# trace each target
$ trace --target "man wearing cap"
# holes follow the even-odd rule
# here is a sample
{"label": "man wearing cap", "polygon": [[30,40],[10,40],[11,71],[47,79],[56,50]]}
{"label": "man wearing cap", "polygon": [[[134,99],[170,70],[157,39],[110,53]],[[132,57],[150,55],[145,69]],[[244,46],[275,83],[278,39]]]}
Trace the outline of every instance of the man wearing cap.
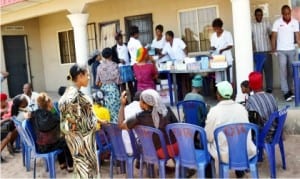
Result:
{"label": "man wearing cap", "polygon": [[200,75],[196,75],[192,80],[192,91],[189,93],[185,95],[184,100],[184,101],[188,100],[192,100],[203,101],[204,103],[204,99],[203,96],[199,94],[201,90],[201,88],[203,84],[202,80],[202,76]]}
{"label": "man wearing cap", "polygon": [[[219,127],[227,124],[238,123],[249,123],[248,114],[245,108],[241,104],[234,102],[231,98],[233,93],[233,89],[231,84],[227,81],[223,81],[216,84],[217,90],[217,98],[219,102],[216,106],[212,107],[208,113],[206,122],[205,129],[207,136],[208,146],[208,150],[215,160],[218,159],[215,141],[214,140],[214,130]],[[221,158],[223,162],[228,162],[228,154],[229,156],[228,148],[226,140],[224,136],[220,136],[219,141],[220,144]],[[249,158],[253,157],[256,153],[256,147],[251,139],[251,135],[248,135],[247,144],[248,154]],[[237,178],[244,175],[244,171],[236,171]]]}
{"label": "man wearing cap", "polygon": [[[251,117],[251,113],[256,112],[258,113],[260,117],[260,121],[251,121],[257,124],[260,128],[262,128],[268,119],[271,114],[272,113],[278,110],[278,107],[277,102],[272,94],[264,92],[263,89],[263,77],[261,73],[257,72],[251,72],[249,75],[249,87],[253,90],[254,94],[250,96],[249,97],[246,103],[246,109],[247,109],[249,113],[250,121],[252,120]],[[272,128],[270,130],[268,136],[272,136],[276,129],[276,124],[274,123]],[[272,139],[272,137],[268,138],[267,136],[267,140]]]}

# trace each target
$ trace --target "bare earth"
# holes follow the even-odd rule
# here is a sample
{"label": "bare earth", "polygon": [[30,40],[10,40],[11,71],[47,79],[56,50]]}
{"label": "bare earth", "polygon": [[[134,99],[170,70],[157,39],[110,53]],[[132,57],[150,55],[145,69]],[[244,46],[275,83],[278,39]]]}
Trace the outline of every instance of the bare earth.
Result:
{"label": "bare earth", "polygon": [[[279,148],[276,149],[276,156],[277,178],[300,178],[300,155],[297,151],[299,150],[300,144],[300,135],[287,135],[285,142],[286,159],[287,165],[287,170],[283,170],[281,167],[281,158],[279,154]],[[1,171],[0,178],[33,178],[33,170],[32,168],[28,173],[22,163],[22,158],[21,153],[18,153],[13,156],[12,157],[5,148],[2,155],[7,161],[7,163],[1,163]],[[261,163],[258,164],[260,178],[269,178],[269,173],[268,162],[265,156],[265,160]],[[45,171],[44,162],[43,160],[37,160],[37,178],[48,178],[48,173]],[[56,163],[56,168],[57,178],[74,178],[73,174],[68,172],[64,170],[59,169],[58,163]],[[106,161],[101,168],[101,178],[109,178],[109,161]],[[124,178],[127,176],[124,174],[117,174],[119,170],[115,170],[114,174],[114,178]],[[174,178],[174,172],[166,175],[168,178]],[[134,172],[137,179],[138,177],[138,171],[136,168]],[[250,178],[249,172],[244,178]],[[230,177],[235,177],[234,173],[231,173]],[[196,178],[195,174],[192,178]],[[31,167],[33,168],[33,161]]]}

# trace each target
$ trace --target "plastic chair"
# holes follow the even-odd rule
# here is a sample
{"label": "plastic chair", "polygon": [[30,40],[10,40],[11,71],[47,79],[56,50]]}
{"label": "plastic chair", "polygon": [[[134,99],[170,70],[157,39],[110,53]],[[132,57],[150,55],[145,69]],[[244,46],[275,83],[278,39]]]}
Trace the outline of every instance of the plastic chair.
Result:
{"label": "plastic chair", "polygon": [[257,72],[262,72],[263,68],[266,58],[266,54],[264,53],[254,53],[255,70]]}
{"label": "plastic chair", "polygon": [[[235,123],[233,124],[229,124],[216,128],[214,132],[214,138],[216,145],[219,163],[219,174],[220,178],[229,178],[229,169],[238,170],[243,170],[250,169],[252,178],[258,178],[257,159],[257,154],[250,159],[248,158],[247,145],[247,137],[249,132],[254,131],[254,136],[255,144],[259,143],[258,142],[258,126],[254,124],[250,123]],[[227,141],[229,154],[229,161],[230,162],[226,163],[221,160],[220,154],[220,150],[218,136],[219,138],[219,133],[223,133]]]}
{"label": "plastic chair", "polygon": [[[123,142],[122,137],[122,131],[118,126],[118,125],[113,123],[109,123],[109,124],[102,125],[104,130],[107,134],[112,147],[112,154],[110,160],[110,178],[113,178],[113,162],[117,161],[115,160],[121,161],[125,161],[126,163],[126,169],[127,177],[129,178],[133,178],[133,165],[134,159],[138,158],[137,157],[137,153],[135,152],[134,153],[132,156],[129,156],[126,152]],[[133,149],[136,147],[132,146],[133,150],[136,151]],[[121,162],[121,164],[122,166],[123,162]]]}
{"label": "plastic chair", "polygon": [[[141,153],[140,164],[140,178],[143,178],[143,163],[146,162],[146,163],[151,165],[158,164],[159,168],[159,174],[160,178],[166,178],[165,167],[166,161],[170,159],[169,155],[168,155],[166,147],[166,143],[162,132],[158,129],[151,127],[139,125],[134,128],[134,130],[137,135],[142,149]],[[160,140],[161,146],[163,150],[164,156],[166,156],[166,158],[162,159],[159,158],[157,154],[156,149],[153,142],[153,138],[152,140],[154,134],[158,136]]]}
{"label": "plastic chair", "polygon": [[[36,159],[38,158],[42,158],[45,160],[46,164],[46,169],[49,170],[49,177],[52,178],[56,178],[55,161],[56,158],[58,154],[62,152],[62,150],[55,150],[51,152],[47,153],[38,153],[36,147],[36,142],[35,144],[36,138],[36,137],[32,127],[29,120],[24,120],[22,124],[22,126],[26,134],[26,136],[24,135],[26,137],[25,141],[26,141],[28,146],[31,148],[32,156],[31,156],[34,160],[34,169],[33,178],[36,178]],[[30,160],[27,160],[28,164],[27,162],[26,166],[30,165]]]}
{"label": "plastic chair", "polygon": [[[286,106],[286,107],[279,111],[277,111],[271,114],[269,118],[259,135],[258,145],[259,153],[259,158],[260,162],[262,160],[263,150],[264,148],[266,151],[269,163],[269,167],[271,176],[271,178],[276,178],[276,170],[275,149],[275,145],[278,144],[280,150],[282,162],[282,168],[286,170],[286,166],[285,155],[284,146],[282,138],[282,135],[284,124],[286,120],[287,114],[287,110],[290,106]],[[276,120],[277,118],[277,126],[276,131],[271,142],[269,143],[265,141],[265,140],[274,120]]]}
{"label": "plastic chair", "polygon": [[[213,178],[215,178],[214,162],[211,158],[210,154],[208,153],[207,146],[207,141],[206,134],[203,128],[192,124],[180,123],[174,123],[172,124],[168,124],[166,128],[169,138],[170,139],[171,130],[174,135],[178,144],[179,150],[179,156],[175,157],[176,165],[176,170],[175,177],[179,179],[179,167],[181,167],[182,175],[184,172],[183,167],[192,168],[196,169],[198,174],[198,178],[205,178],[205,167],[209,164],[211,164],[212,170]],[[200,134],[200,140],[203,147],[202,149],[195,149],[194,137],[196,134]]]}
{"label": "plastic chair", "polygon": [[[103,130],[100,130],[96,132],[96,143],[98,147],[97,152],[99,165],[99,169],[101,166],[101,154],[104,152],[110,152],[110,155],[112,155],[111,145],[108,140]],[[105,144],[102,144],[102,141],[105,141]]]}
{"label": "plastic chair", "polygon": [[207,114],[207,110],[206,105],[204,102],[195,100],[187,100],[185,101],[181,101],[177,103],[177,109],[179,121],[182,121],[180,114],[180,108],[182,105],[185,121],[185,123],[193,124],[199,126],[204,127]]}
{"label": "plastic chair", "polygon": [[[22,149],[22,156],[23,166],[26,166],[26,168],[27,171],[31,170],[30,169],[31,147],[26,144],[27,142],[25,141],[28,137],[25,136],[26,134],[23,128],[22,127],[22,122],[18,120],[17,120],[15,116],[13,116],[12,119],[18,132],[18,134],[20,138],[20,142]],[[29,165],[30,166],[26,165],[28,160],[29,160]]]}
{"label": "plastic chair", "polygon": [[[300,61],[298,61],[297,62],[293,62],[292,64],[293,72],[294,83],[295,95],[295,106],[300,106]],[[299,60],[300,60],[300,53],[299,55]]]}
{"label": "plastic chair", "polygon": [[58,114],[60,114],[59,106],[58,101],[54,101],[56,102],[53,102],[53,106],[57,113]]}

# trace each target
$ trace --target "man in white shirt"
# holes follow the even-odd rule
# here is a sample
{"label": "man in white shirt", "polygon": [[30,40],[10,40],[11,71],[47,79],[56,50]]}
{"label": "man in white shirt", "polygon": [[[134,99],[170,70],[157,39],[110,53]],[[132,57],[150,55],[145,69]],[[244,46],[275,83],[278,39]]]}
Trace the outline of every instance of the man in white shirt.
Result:
{"label": "man in white shirt", "polygon": [[252,23],[252,31],[253,45],[255,54],[263,53],[264,54],[266,58],[263,67],[263,69],[265,77],[266,88],[266,92],[271,93],[272,93],[273,87],[273,70],[272,55],[270,54],[271,48],[271,39],[270,39],[272,31],[271,30],[271,25],[269,21],[263,20],[263,13],[262,9],[258,8],[257,8],[254,13],[255,17],[255,22]]}
{"label": "man in white shirt", "polygon": [[174,61],[183,61],[184,59],[187,55],[187,49],[186,45],[182,40],[178,38],[174,38],[174,33],[171,31],[167,31],[166,33],[166,37],[165,37],[167,42],[162,51],[160,58],[166,55],[170,55],[168,56]]}
{"label": "man in white shirt", "polygon": [[[248,117],[248,113],[245,108],[241,104],[234,102],[231,98],[233,93],[233,89],[231,84],[227,81],[223,81],[216,84],[217,90],[217,98],[219,102],[216,106],[212,107],[208,113],[206,122],[205,129],[207,136],[208,146],[208,150],[212,157],[216,160],[218,160],[218,157],[216,148],[216,144],[214,138],[214,133],[215,129],[219,127],[227,124],[238,123],[249,123]],[[223,162],[228,162],[228,154],[229,156],[228,145],[224,135],[219,137],[220,151],[220,155]],[[250,132],[247,139],[247,146],[248,154],[249,158],[253,157],[256,153],[256,147],[252,141]],[[242,171],[236,171],[237,178],[245,173]]]}
{"label": "man in white shirt", "polygon": [[127,45],[128,50],[130,54],[131,61],[131,65],[135,64],[136,63],[137,51],[138,49],[142,47],[142,45],[140,41],[138,40],[139,34],[139,30],[137,26],[132,26],[130,29],[130,38]]}
{"label": "man in white shirt", "polygon": [[[159,25],[157,25],[155,29],[156,37],[157,38],[153,39],[151,46],[151,48],[154,48],[155,50],[155,55],[161,55],[163,49],[167,42],[166,41],[165,37],[163,35],[163,27],[160,23]],[[166,55],[158,59],[159,62],[165,62],[169,60],[170,59],[168,55]]]}
{"label": "man in white shirt", "polygon": [[32,85],[29,83],[27,83],[23,85],[23,89],[24,95],[25,95],[28,102],[28,108],[29,106],[30,110],[35,111],[37,108],[38,110],[37,99],[39,95],[37,92],[32,91]]}
{"label": "man in white shirt", "polygon": [[284,5],[281,9],[282,16],[274,22],[272,30],[272,40],[271,38],[272,46],[272,51],[273,53],[277,52],[278,56],[280,71],[280,77],[281,89],[284,94],[285,101],[291,101],[294,97],[292,90],[292,62],[297,60],[295,47],[294,43],[296,38],[298,45],[300,45],[299,24],[297,20],[291,18],[291,10],[288,5]]}
{"label": "man in white shirt", "polygon": [[[232,36],[230,32],[223,29],[223,22],[220,18],[216,18],[212,23],[212,25],[214,32],[211,36],[210,40],[211,46],[210,50],[214,51],[213,52],[213,55],[224,55],[228,65],[232,65],[233,63],[233,59],[232,55],[231,50],[233,46],[233,40]],[[220,82],[221,80],[221,72],[216,72],[216,83]],[[230,70],[230,80],[232,83],[233,79],[233,67],[231,67]]]}

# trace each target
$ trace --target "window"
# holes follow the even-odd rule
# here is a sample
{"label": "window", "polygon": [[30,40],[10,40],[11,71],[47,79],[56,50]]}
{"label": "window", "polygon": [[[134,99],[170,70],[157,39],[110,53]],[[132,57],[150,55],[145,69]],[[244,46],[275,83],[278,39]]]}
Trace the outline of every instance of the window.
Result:
{"label": "window", "polygon": [[94,23],[89,23],[87,26],[88,42],[88,54],[93,54],[98,47],[97,48],[97,43],[96,28],[96,24]]}
{"label": "window", "polygon": [[184,40],[187,46],[188,52],[208,51],[210,47],[210,36],[213,31],[211,24],[214,19],[218,17],[217,10],[217,6],[213,6],[209,7],[204,7],[186,10],[180,10],[178,16],[179,16],[180,30],[182,39]]}
{"label": "window", "polygon": [[74,38],[73,30],[69,30],[67,31],[59,32],[58,35],[59,40],[60,56],[61,64],[75,63],[76,61],[75,49]]}
{"label": "window", "polygon": [[152,42],[153,38],[153,29],[152,14],[144,14],[146,15],[141,15],[135,16],[125,17],[125,24],[127,40],[128,41],[130,37],[129,33],[130,29],[130,27],[134,25],[138,27],[139,29],[139,39],[144,47],[147,44]]}
{"label": "window", "polygon": [[111,47],[116,44],[116,42],[114,36],[116,32],[120,30],[120,25],[119,21],[110,21],[112,22],[100,23],[100,48],[103,49],[107,47]]}

